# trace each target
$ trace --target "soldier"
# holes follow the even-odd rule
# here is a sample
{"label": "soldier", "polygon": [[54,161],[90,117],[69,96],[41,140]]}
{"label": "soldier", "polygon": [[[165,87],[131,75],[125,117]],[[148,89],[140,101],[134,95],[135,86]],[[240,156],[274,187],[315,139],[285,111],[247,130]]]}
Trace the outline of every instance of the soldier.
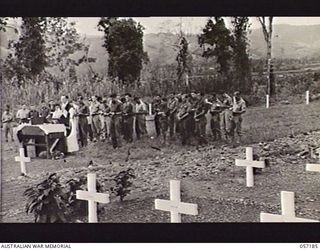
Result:
{"label": "soldier", "polygon": [[156,95],[153,101],[152,102],[152,112],[155,116],[154,118],[155,124],[155,128],[157,137],[159,137],[160,133],[160,124],[159,120],[160,116],[158,114],[160,110],[161,98],[161,96],[160,95]]}
{"label": "soldier", "polygon": [[114,148],[121,147],[121,122],[122,116],[121,118],[123,106],[122,108],[122,102],[118,99],[116,94],[113,94],[109,97],[111,97],[110,110],[110,115],[111,119],[110,124],[110,132],[112,144]]}
{"label": "soldier", "polygon": [[13,136],[12,121],[13,123],[14,116],[12,112],[10,112],[10,107],[11,106],[7,105],[3,114],[2,115],[2,120],[3,128],[5,136],[5,141],[8,142],[8,134],[10,134],[11,139],[12,143],[14,141]]}
{"label": "soldier", "polygon": [[88,126],[88,121],[87,117],[89,116],[89,109],[81,99],[78,103],[79,103],[78,118],[79,116],[79,132],[80,146],[82,147],[86,147],[88,143],[88,130],[89,124]]}
{"label": "soldier", "polygon": [[133,104],[131,99],[132,97],[130,93],[126,93],[125,96],[123,107],[123,129],[124,139],[128,142],[130,143],[133,142],[133,132],[134,110]]}
{"label": "soldier", "polygon": [[158,112],[159,120],[159,124],[161,133],[163,137],[163,143],[166,144],[167,130],[168,132],[169,123],[169,119],[168,121],[169,115],[168,102],[167,98],[162,98],[161,102],[159,106],[159,114]]}
{"label": "soldier", "polygon": [[213,138],[215,141],[221,139],[220,128],[220,113],[221,111],[220,107],[222,103],[221,102],[217,97],[215,93],[214,93],[212,97],[211,103],[210,112],[212,116],[211,121],[211,127]]}
{"label": "soldier", "polygon": [[134,99],[136,106],[135,105],[136,119],[136,127],[135,125],[136,131],[137,139],[140,139],[142,135],[143,135],[147,134],[146,125],[145,115],[148,113],[146,104],[138,97],[135,97]]}
{"label": "soldier", "polygon": [[97,99],[97,100],[99,104],[99,115],[100,133],[100,137],[101,141],[104,141],[106,138],[106,127],[105,116],[106,108],[105,103],[102,98],[102,97],[99,96]]}
{"label": "soldier", "polygon": [[17,111],[16,117],[19,123],[19,124],[24,123],[28,123],[29,114],[30,112],[27,108],[25,104],[23,104],[21,109]]}
{"label": "soldier", "polygon": [[177,126],[176,121],[176,116],[178,108],[178,100],[173,93],[169,95],[168,106],[168,115],[169,129],[170,137],[172,138],[176,129]]}
{"label": "soldier", "polygon": [[92,96],[91,101],[90,110],[91,124],[93,135],[93,142],[96,142],[100,135],[100,116],[99,118],[100,112],[100,104],[97,100],[97,98],[96,96]]}
{"label": "soldier", "polygon": [[205,102],[204,95],[199,93],[195,96],[195,100],[197,100],[197,102],[195,104],[195,111],[194,115],[195,125],[195,135],[196,135],[198,139],[198,143],[201,144],[207,143],[205,136],[206,130],[206,122],[207,124],[206,116],[205,116],[208,110],[208,104]]}
{"label": "soldier", "polygon": [[222,110],[220,114],[220,123],[221,135],[222,139],[227,141],[231,138],[230,134],[232,130],[232,111],[231,111],[233,103],[232,102],[232,98],[226,93],[225,92],[222,96],[223,98],[222,103],[220,107]]}
{"label": "soldier", "polygon": [[190,117],[191,117],[190,113],[192,108],[190,100],[191,96],[187,94],[183,96],[182,97],[182,102],[177,115],[177,119],[179,120],[179,127],[182,143],[182,145],[190,144],[190,138],[191,128]]}
{"label": "soldier", "polygon": [[246,112],[246,103],[240,95],[240,92],[238,91],[237,90],[234,94],[234,100],[232,109],[233,115],[234,130],[232,134],[233,138],[232,139],[234,142],[234,134],[237,134],[238,138],[237,143],[239,144],[241,140],[242,132],[241,130],[242,126],[242,114]]}

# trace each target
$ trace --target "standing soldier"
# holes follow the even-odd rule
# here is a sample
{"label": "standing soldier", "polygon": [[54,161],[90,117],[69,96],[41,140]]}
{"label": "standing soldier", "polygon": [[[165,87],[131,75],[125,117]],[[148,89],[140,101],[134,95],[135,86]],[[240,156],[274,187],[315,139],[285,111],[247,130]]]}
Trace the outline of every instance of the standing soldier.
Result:
{"label": "standing soldier", "polygon": [[156,95],[153,101],[152,102],[152,112],[155,116],[154,115],[155,127],[157,137],[159,137],[160,133],[160,123],[159,121],[160,117],[158,113],[159,113],[160,109],[161,99],[160,95]]}
{"label": "standing soldier", "polygon": [[246,112],[246,103],[240,95],[240,92],[238,91],[237,90],[234,94],[234,100],[232,109],[233,115],[234,128],[234,132],[232,134],[233,136],[232,140],[234,141],[234,134],[237,134],[238,138],[237,143],[239,144],[241,140],[242,132],[241,130],[242,126],[242,114]]}
{"label": "standing soldier", "polygon": [[168,106],[168,116],[169,128],[170,138],[172,138],[176,129],[176,116],[178,108],[178,100],[173,93],[169,95]]}
{"label": "standing soldier", "polygon": [[112,144],[114,148],[121,147],[121,128],[122,102],[118,99],[116,94],[113,94],[109,97],[111,97],[110,110],[111,121],[110,122],[110,128],[111,138]]}
{"label": "standing soldier", "polygon": [[136,104],[135,108],[136,116],[136,127],[135,125],[136,131],[137,139],[140,139],[142,135],[148,134],[147,133],[145,115],[148,113],[146,104],[138,97],[135,97],[134,100]]}
{"label": "standing soldier", "polygon": [[221,139],[220,126],[220,111],[221,113],[220,105],[221,107],[221,102],[217,97],[215,93],[214,93],[211,101],[212,103],[210,108],[210,112],[212,116],[211,121],[211,127],[213,138],[215,141]]}
{"label": "standing soldier", "polygon": [[167,133],[169,125],[168,115],[169,115],[168,103],[167,98],[162,98],[159,108],[159,114],[158,112],[159,118],[159,124],[161,133],[163,137],[163,143],[166,144]]}
{"label": "standing soldier", "polygon": [[78,102],[79,104],[78,114],[79,122],[79,130],[80,146],[82,147],[86,147],[88,143],[88,130],[89,124],[88,126],[88,121],[87,117],[89,116],[89,110],[88,105],[87,107],[81,98]]}
{"label": "standing soldier", "polygon": [[97,100],[99,104],[99,112],[100,128],[100,137],[101,141],[104,141],[106,138],[106,127],[105,116],[106,108],[105,103],[102,98],[102,97],[99,96],[97,99]]}
{"label": "standing soldier", "polygon": [[131,94],[130,93],[126,93],[128,94],[125,94],[125,98],[123,106],[123,127],[124,139],[128,142],[130,143],[133,142],[133,132],[134,110],[131,98]]}
{"label": "standing soldier", "polygon": [[227,141],[231,138],[230,137],[232,130],[232,111],[231,111],[233,103],[232,102],[232,98],[226,93],[225,92],[222,96],[223,98],[221,106],[220,106],[222,110],[220,114],[220,123],[221,135],[222,139]]}
{"label": "standing soldier", "polygon": [[30,112],[27,108],[25,104],[23,104],[21,109],[18,110],[16,115],[17,121],[18,119],[19,124],[24,123],[28,123],[29,114]]}
{"label": "standing soldier", "polygon": [[8,132],[10,135],[12,143],[13,141],[13,132],[12,125],[13,119],[14,117],[12,112],[10,112],[10,107],[11,106],[7,105],[3,114],[2,115],[2,121],[4,133],[5,135],[5,139],[7,143],[8,141]]}
{"label": "standing soldier", "polygon": [[100,135],[100,123],[99,125],[100,119],[99,115],[100,113],[100,104],[97,100],[97,98],[96,96],[92,96],[91,100],[90,111],[91,123],[93,135],[93,142],[96,142]]}
{"label": "standing soldier", "polygon": [[198,138],[198,143],[200,144],[207,143],[206,138],[205,140],[206,129],[206,125],[207,121],[206,116],[205,116],[208,110],[208,105],[205,100],[204,97],[204,95],[199,93],[195,98],[197,99],[197,102],[195,104],[195,111],[194,115],[195,125],[195,134]]}
{"label": "standing soldier", "polygon": [[191,96],[187,94],[182,97],[182,101],[181,106],[179,110],[177,116],[178,121],[179,119],[179,128],[181,136],[182,144],[183,145],[190,144],[190,140],[191,126],[190,119],[191,115],[190,114],[192,106],[191,107],[190,98]]}

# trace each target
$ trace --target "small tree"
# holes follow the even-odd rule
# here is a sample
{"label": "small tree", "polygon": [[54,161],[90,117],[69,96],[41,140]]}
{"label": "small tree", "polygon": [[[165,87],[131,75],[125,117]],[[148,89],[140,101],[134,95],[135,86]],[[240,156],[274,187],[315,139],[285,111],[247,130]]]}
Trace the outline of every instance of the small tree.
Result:
{"label": "small tree", "polygon": [[140,80],[140,73],[143,67],[143,63],[148,61],[147,53],[143,49],[143,27],[139,22],[138,24],[131,18],[127,19],[109,18],[101,18],[98,24],[98,29],[104,32],[104,46],[109,54],[108,65],[108,75],[113,78],[118,78],[119,81],[126,85],[129,85]]}
{"label": "small tree", "polygon": [[128,195],[131,191],[130,187],[132,186],[132,181],[131,183],[130,179],[136,178],[134,174],[134,170],[131,168],[128,169],[117,174],[114,179],[116,186],[112,188],[111,189],[112,192],[116,194],[115,195],[120,197],[120,201],[123,201],[124,197]]}
{"label": "small tree", "polygon": [[178,82],[181,82],[181,80],[184,74],[188,74],[190,71],[190,67],[192,59],[192,57],[188,49],[188,42],[185,36],[181,35],[179,45],[179,50],[177,55],[176,60],[178,64],[177,66],[177,70]]}

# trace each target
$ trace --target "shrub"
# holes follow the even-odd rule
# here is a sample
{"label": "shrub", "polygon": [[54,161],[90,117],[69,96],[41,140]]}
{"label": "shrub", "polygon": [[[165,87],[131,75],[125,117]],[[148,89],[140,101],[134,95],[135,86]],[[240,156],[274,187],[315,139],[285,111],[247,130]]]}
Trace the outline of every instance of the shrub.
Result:
{"label": "shrub", "polygon": [[118,174],[117,174],[113,180],[115,181],[116,185],[116,186],[111,188],[111,192],[120,197],[120,201],[123,201],[124,197],[128,195],[131,191],[130,187],[132,186],[132,181],[131,183],[130,179],[136,178],[134,174],[134,170],[131,168],[128,169],[124,171],[122,171]]}
{"label": "shrub", "polygon": [[35,187],[28,188],[23,194],[29,199],[26,205],[26,213],[34,213],[35,223],[57,223],[66,222],[65,214],[66,210],[66,206],[65,202],[63,198],[63,191],[60,183],[59,178],[55,172],[46,179]]}

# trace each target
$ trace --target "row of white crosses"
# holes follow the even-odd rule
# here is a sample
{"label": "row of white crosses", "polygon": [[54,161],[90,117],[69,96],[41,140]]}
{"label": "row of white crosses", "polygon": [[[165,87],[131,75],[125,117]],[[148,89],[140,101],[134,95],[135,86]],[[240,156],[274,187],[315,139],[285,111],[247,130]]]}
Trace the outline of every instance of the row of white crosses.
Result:
{"label": "row of white crosses", "polygon": [[[295,216],[294,192],[281,191],[281,209],[282,215],[277,215],[265,213],[261,212],[260,218],[261,222],[320,222],[315,220],[299,218]],[[254,183],[254,179],[253,168],[265,168],[265,161],[253,161],[253,151],[252,147],[246,147],[246,159],[242,160],[236,159],[234,164],[237,166],[246,166],[246,179],[247,179],[246,183],[247,187],[253,187]],[[320,164],[307,164],[307,171],[316,171],[320,172]]]}

